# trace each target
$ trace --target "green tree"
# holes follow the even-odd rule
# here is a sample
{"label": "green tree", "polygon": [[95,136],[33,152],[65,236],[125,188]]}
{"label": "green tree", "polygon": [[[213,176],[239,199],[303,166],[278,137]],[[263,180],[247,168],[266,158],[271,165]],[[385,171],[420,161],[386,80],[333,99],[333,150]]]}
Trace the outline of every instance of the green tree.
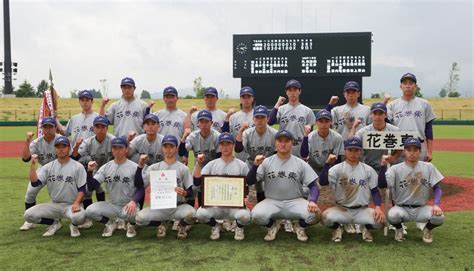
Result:
{"label": "green tree", "polygon": [[416,89],[415,96],[421,98],[423,97],[423,94],[421,92],[421,88],[417,85]]}
{"label": "green tree", "polygon": [[100,91],[99,90],[91,89],[90,91],[92,92],[93,98],[102,98],[102,95]]}
{"label": "green tree", "polygon": [[17,91],[16,91],[13,93],[17,96],[15,97],[36,97],[36,94],[34,89],[32,85],[25,80],[19,87]]}
{"label": "green tree", "polygon": [[49,86],[48,82],[46,80],[42,80],[37,87],[36,96],[39,97],[43,97],[45,91],[48,90]]}
{"label": "green tree", "polygon": [[456,98],[461,96],[461,93],[460,93],[456,91],[453,91],[448,93],[448,97]]}
{"label": "green tree", "polygon": [[193,89],[196,98],[204,98],[204,94],[205,88],[202,84],[202,79],[203,78],[199,77],[195,79],[193,83],[194,83]]}
{"label": "green tree", "polygon": [[76,90],[72,90],[74,91],[70,91],[70,97],[73,98],[77,98],[77,92],[79,91]]}
{"label": "green tree", "polygon": [[150,92],[146,91],[148,90],[143,90],[141,93],[140,99],[151,99],[151,95]]}
{"label": "green tree", "polygon": [[375,99],[380,99],[381,97],[380,93],[371,93],[371,97],[372,99],[377,98]]}
{"label": "green tree", "polygon": [[447,90],[445,88],[441,88],[443,89],[439,92],[439,96],[442,98],[446,97],[447,95]]}
{"label": "green tree", "polygon": [[[445,85],[441,91],[442,91],[444,90],[447,94],[448,97],[458,97],[461,95],[458,90],[458,84],[460,80],[459,73],[460,69],[457,62],[453,62],[449,71],[448,77],[448,81]],[[441,98],[447,96],[441,96],[441,92],[440,93]]]}

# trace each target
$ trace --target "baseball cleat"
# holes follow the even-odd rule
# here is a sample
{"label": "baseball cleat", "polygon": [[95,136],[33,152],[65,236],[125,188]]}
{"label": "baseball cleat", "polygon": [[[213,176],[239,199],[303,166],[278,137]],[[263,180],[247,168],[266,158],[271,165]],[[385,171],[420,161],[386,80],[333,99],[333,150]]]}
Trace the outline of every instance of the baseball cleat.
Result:
{"label": "baseball cleat", "polygon": [[422,238],[423,242],[428,243],[432,243],[433,241],[433,237],[432,230],[430,230],[425,227],[423,230],[423,236]]}
{"label": "baseball cleat", "polygon": [[221,225],[217,224],[211,228],[211,232],[210,239],[212,240],[216,240],[220,238],[220,226]]}
{"label": "baseball cleat", "polygon": [[228,232],[233,232],[235,231],[236,223],[234,226],[235,221],[227,220],[227,219],[223,221],[222,224],[220,224],[223,231]]}
{"label": "baseball cleat", "polygon": [[81,229],[88,229],[92,227],[93,225],[93,221],[90,219],[86,219],[84,223],[80,225],[78,225],[78,228]]}
{"label": "baseball cleat", "polygon": [[353,224],[346,224],[342,226],[344,227],[344,229],[347,233],[352,234],[356,233],[356,229],[355,229]]}
{"label": "baseball cleat", "polygon": [[177,231],[178,230],[179,220],[176,220],[173,222],[172,231]]}
{"label": "baseball cleat", "polygon": [[355,224],[354,227],[355,225],[355,233],[357,234],[361,234],[362,232],[361,227],[363,226],[359,224]]}
{"label": "baseball cleat", "polygon": [[135,227],[136,226],[129,223],[127,223],[127,230],[126,235],[128,238],[132,238],[136,236],[137,234]]}
{"label": "baseball cleat", "polygon": [[79,237],[81,235],[79,230],[78,226],[76,226],[72,224],[69,225],[70,231],[70,236],[73,237]]}
{"label": "baseball cleat", "polygon": [[245,237],[244,232],[244,228],[236,227],[235,230],[234,239],[238,241],[240,241],[244,239]]}
{"label": "baseball cleat", "polygon": [[277,234],[280,228],[280,223],[276,222],[275,221],[271,227],[266,230],[268,230],[267,233],[264,238],[265,241],[273,241],[276,237]]}
{"label": "baseball cleat", "polygon": [[126,224],[124,220],[122,219],[116,219],[117,229],[122,230],[126,230]]}
{"label": "baseball cleat", "polygon": [[116,222],[114,221],[110,222],[109,220],[109,222],[105,224],[105,227],[102,234],[102,237],[110,237],[114,234],[113,233],[117,228],[118,227]]}
{"label": "baseball cleat", "polygon": [[308,237],[305,232],[305,228],[301,227],[298,222],[295,222],[293,227],[296,234],[298,240],[304,242],[308,240]]}
{"label": "baseball cleat", "polygon": [[284,228],[285,232],[290,233],[296,232],[295,231],[295,230],[291,221],[289,220],[283,220]]}
{"label": "baseball cleat", "polygon": [[192,225],[186,225],[185,228],[186,232],[188,232],[192,229]]}
{"label": "baseball cleat", "polygon": [[161,223],[157,228],[157,237],[158,239],[162,239],[162,238],[166,237],[167,232],[166,234],[167,229],[165,224],[163,223]]}
{"label": "baseball cleat", "polygon": [[367,242],[373,242],[373,237],[369,230],[363,225],[360,225],[360,227],[362,235],[362,239]]}
{"label": "baseball cleat", "polygon": [[404,223],[400,223],[402,224],[403,234],[406,235],[407,235],[407,230],[406,232],[407,227]]}
{"label": "baseball cleat", "polygon": [[332,234],[332,241],[335,242],[341,242],[343,233],[343,229],[340,227],[339,227],[333,231]]}
{"label": "baseball cleat", "polygon": [[404,239],[403,228],[400,229],[395,229],[395,240],[399,242],[403,242],[405,238]]}
{"label": "baseball cleat", "polygon": [[18,229],[21,231],[26,231],[32,229],[36,227],[36,224],[28,222],[25,221],[21,227]]}
{"label": "baseball cleat", "polygon": [[46,231],[43,235],[45,237],[53,236],[60,228],[61,230],[62,225],[59,221],[55,220],[54,223],[49,226],[48,227]]}
{"label": "baseball cleat", "polygon": [[178,221],[177,230],[177,238],[183,240],[181,239],[186,239],[187,235],[186,228],[186,226],[181,225]]}

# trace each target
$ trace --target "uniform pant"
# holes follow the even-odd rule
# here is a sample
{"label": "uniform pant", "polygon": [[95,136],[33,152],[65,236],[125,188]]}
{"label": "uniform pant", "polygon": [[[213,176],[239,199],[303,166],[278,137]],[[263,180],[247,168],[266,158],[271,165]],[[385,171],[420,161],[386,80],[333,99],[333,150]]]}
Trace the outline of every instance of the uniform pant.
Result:
{"label": "uniform pant", "polygon": [[27,190],[25,196],[25,202],[31,204],[36,202],[36,198],[38,194],[43,187],[45,185],[42,185],[34,187],[31,184],[31,182],[28,182]]}
{"label": "uniform pant", "polygon": [[353,224],[370,225],[374,228],[378,229],[383,227],[383,224],[379,223],[374,220],[374,209],[367,207],[363,207],[355,209],[350,209],[342,207],[332,207],[325,210],[322,215],[322,223],[327,227],[332,227],[335,223],[342,224]]}
{"label": "uniform pant", "polygon": [[142,210],[137,214],[136,219],[136,223],[139,225],[145,226],[149,225],[151,221],[156,221],[161,222],[170,220],[174,220],[179,221],[182,219],[188,224],[193,224],[195,219],[196,211],[191,205],[187,204],[182,204],[177,206],[177,208],[163,209],[156,209],[146,208]]}
{"label": "uniform pant", "polygon": [[62,218],[66,218],[70,219],[73,225],[79,225],[83,223],[85,219],[85,210],[81,207],[80,211],[76,212],[72,212],[72,204],[66,203],[43,203],[34,206],[25,211],[24,215],[25,221],[32,223],[39,224],[43,218],[57,220]]}
{"label": "uniform pant", "polygon": [[259,203],[252,209],[252,217],[254,222],[258,225],[268,225],[271,220],[279,219],[298,220],[302,219],[308,224],[314,224],[318,222],[319,213],[313,213],[308,211],[308,207],[309,201],[303,198],[299,198],[290,200],[276,200],[267,198]]}
{"label": "uniform pant", "polygon": [[217,219],[227,219],[236,220],[238,224],[243,225],[249,225],[251,222],[251,213],[249,209],[230,208],[216,207],[207,207],[209,208],[200,207],[196,213],[196,218],[202,223],[208,223],[212,218]]}
{"label": "uniform pant", "polygon": [[[101,221],[104,216],[110,219],[115,219],[119,218],[124,220],[133,224],[135,223],[135,218],[136,214],[128,215],[124,209],[125,205],[122,206],[113,204],[109,202],[105,202],[101,201],[102,202],[96,202],[89,206],[86,210],[86,217],[97,221]],[[139,204],[137,204],[137,211],[139,208]]]}
{"label": "uniform pant", "polygon": [[425,223],[429,222],[434,225],[438,226],[443,224],[445,218],[444,215],[438,216],[434,216],[432,213],[432,206],[424,206],[416,208],[412,208],[397,206],[393,206],[388,212],[388,220],[390,224],[396,224],[404,222],[420,222]]}

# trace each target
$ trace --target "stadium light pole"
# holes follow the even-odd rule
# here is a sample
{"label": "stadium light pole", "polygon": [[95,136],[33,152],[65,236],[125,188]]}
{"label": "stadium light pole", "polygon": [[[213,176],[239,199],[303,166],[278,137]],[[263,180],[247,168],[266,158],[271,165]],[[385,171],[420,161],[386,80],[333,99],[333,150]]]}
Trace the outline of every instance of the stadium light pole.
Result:
{"label": "stadium light pole", "polygon": [[3,64],[4,76],[4,95],[9,96],[13,95],[12,78],[12,72],[11,51],[10,28],[9,0],[3,0],[4,28],[4,60]]}

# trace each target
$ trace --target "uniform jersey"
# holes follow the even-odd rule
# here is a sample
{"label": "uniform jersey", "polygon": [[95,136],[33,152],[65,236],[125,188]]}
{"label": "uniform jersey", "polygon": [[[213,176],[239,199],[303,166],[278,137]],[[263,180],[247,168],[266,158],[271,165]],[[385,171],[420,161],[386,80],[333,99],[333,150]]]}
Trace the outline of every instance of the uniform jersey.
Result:
{"label": "uniform jersey", "polygon": [[[247,127],[252,127],[254,126],[253,119],[253,108],[251,111],[247,112],[239,111],[233,114],[229,119],[229,131],[234,137],[235,138],[244,122],[247,122],[249,126]],[[235,153],[235,157],[243,161],[247,160],[247,156],[248,156],[244,148],[244,151],[240,153]]]}
{"label": "uniform jersey", "polygon": [[184,133],[184,128],[183,124],[186,117],[186,113],[184,111],[177,109],[173,111],[169,111],[168,109],[164,108],[152,114],[157,115],[160,121],[160,128],[158,132],[159,134],[164,136],[167,135],[171,135],[175,136],[179,141]]}
{"label": "uniform jersey", "polygon": [[432,108],[429,102],[421,98],[416,97],[408,101],[402,98],[399,98],[388,104],[387,108],[388,112],[388,119],[396,126],[402,131],[414,131],[418,132],[420,140],[426,140],[425,129],[425,125],[436,118]]}
{"label": "uniform jersey", "polygon": [[288,104],[279,107],[277,115],[277,121],[280,125],[280,129],[284,129],[291,132],[294,138],[292,153],[299,158],[300,155],[300,147],[303,140],[304,134],[304,125],[315,125],[315,116],[312,110],[303,104],[300,103],[295,106]]}
{"label": "uniform jersey", "polygon": [[56,159],[56,154],[55,150],[54,141],[61,135],[57,134],[56,134],[54,138],[49,143],[45,140],[44,136],[38,138],[32,141],[29,146],[29,150],[31,155],[35,154],[38,155],[38,160],[39,164],[43,166],[48,163]]}
{"label": "uniform jersey", "polygon": [[238,159],[234,158],[231,162],[226,162],[221,158],[211,161],[202,168],[201,173],[203,175],[224,175],[243,176],[247,176],[249,169],[247,165],[242,161]]}
{"label": "uniform jersey", "polygon": [[398,205],[425,205],[428,199],[433,186],[440,182],[445,177],[429,162],[418,161],[417,165],[413,168],[405,163],[401,163],[390,167],[386,173],[387,184],[392,194],[393,201]]}
{"label": "uniform jersey", "polygon": [[347,104],[335,107],[331,111],[333,121],[332,123],[336,130],[342,137],[344,140],[348,138],[349,134],[356,119],[359,119],[363,122],[358,126],[357,131],[370,123],[370,107],[358,103],[355,107],[352,107]]}
{"label": "uniform jersey", "polygon": [[[187,166],[178,161],[170,165],[164,161],[156,163],[148,167],[147,168],[144,173],[144,181],[145,187],[150,185],[150,179],[151,171],[168,170],[175,170],[177,179],[177,187],[180,187],[186,190],[193,185],[193,179],[189,169]],[[178,194],[177,199],[177,203],[182,203],[186,202],[186,198],[179,195]]]}
{"label": "uniform jersey", "polygon": [[269,157],[275,153],[275,137],[277,130],[267,125],[267,128],[264,134],[260,135],[256,130],[255,127],[245,130],[243,134],[242,141],[243,146],[245,151],[248,155],[247,159],[247,163],[251,168],[257,155],[264,155],[265,157]]}
{"label": "uniform jersey", "polygon": [[198,154],[205,154],[205,160],[203,164],[204,165],[210,161],[216,158],[216,154],[219,152],[218,139],[220,133],[213,129],[211,131],[207,138],[203,138],[199,131],[193,131],[186,139],[185,147],[189,151],[193,151],[195,159]]}
{"label": "uniform jersey", "polygon": [[71,141],[73,145],[77,140],[79,138],[85,139],[94,136],[94,129],[93,122],[95,118],[100,115],[96,112],[93,112],[87,115],[82,112],[71,117],[67,124],[64,132],[67,137],[71,136]]}
{"label": "uniform jersey", "polygon": [[376,188],[378,184],[378,176],[374,169],[364,163],[360,162],[354,167],[344,161],[330,168],[328,176],[331,189],[335,192],[336,203],[342,206],[351,207],[362,206],[366,206],[369,204],[371,196],[371,189]]}
{"label": "uniform jersey", "polygon": [[280,159],[276,153],[264,160],[257,170],[257,182],[263,181],[265,189],[265,197],[270,199],[279,200],[290,200],[300,198],[304,198],[303,186],[307,186],[313,181],[317,180],[318,176],[310,166],[303,160],[293,155],[289,158],[285,160]]}
{"label": "uniform jersey", "polygon": [[[212,128],[216,130],[216,131],[220,133],[222,132],[222,128],[226,114],[224,111],[217,109],[216,110],[210,111],[212,115],[212,122],[213,120]],[[197,117],[199,111],[192,114],[192,130],[195,131],[199,129]]]}
{"label": "uniform jersey", "polygon": [[66,203],[71,204],[75,201],[79,188],[86,185],[86,171],[82,164],[72,159],[68,159],[70,160],[64,164],[60,164],[58,160],[54,160],[38,169],[37,172],[38,180],[40,180],[42,184],[47,186],[49,195],[53,203]]}
{"label": "uniform jersey", "polygon": [[148,154],[148,159],[146,162],[147,165],[149,165],[163,161],[164,157],[161,147],[161,143],[163,138],[163,136],[158,133],[154,141],[150,142],[147,138],[146,134],[143,134],[136,137],[130,142],[129,147],[129,154],[128,152],[129,159],[137,163],[141,154]]}
{"label": "uniform jersey", "polygon": [[79,160],[82,164],[87,165],[89,161],[96,161],[97,165],[97,168],[99,168],[108,162],[113,159],[111,148],[111,142],[114,137],[112,134],[107,133],[107,135],[101,143],[97,140],[95,135],[84,140],[80,146],[78,152],[81,157]]}
{"label": "uniform jersey", "polygon": [[139,99],[135,99],[129,102],[122,98],[118,101],[114,102],[107,110],[106,115],[111,124],[113,124],[114,128],[114,136],[127,136],[130,131],[134,131],[138,134],[143,134],[142,124],[144,118],[144,114],[147,107],[147,103]]}
{"label": "uniform jersey", "polygon": [[134,184],[135,174],[137,167],[136,163],[127,159],[123,164],[117,164],[114,160],[110,161],[104,165],[95,173],[94,177],[100,184],[105,183],[107,190],[109,193],[109,200],[113,205],[123,206],[129,202],[133,197],[136,191],[136,188]]}
{"label": "uniform jersey", "polygon": [[344,155],[344,146],[342,136],[333,130],[329,130],[329,134],[324,138],[320,136],[317,130],[312,132],[308,135],[309,153],[309,158],[308,162],[313,169],[317,172],[320,172],[324,166],[329,154],[333,154],[337,156]]}

